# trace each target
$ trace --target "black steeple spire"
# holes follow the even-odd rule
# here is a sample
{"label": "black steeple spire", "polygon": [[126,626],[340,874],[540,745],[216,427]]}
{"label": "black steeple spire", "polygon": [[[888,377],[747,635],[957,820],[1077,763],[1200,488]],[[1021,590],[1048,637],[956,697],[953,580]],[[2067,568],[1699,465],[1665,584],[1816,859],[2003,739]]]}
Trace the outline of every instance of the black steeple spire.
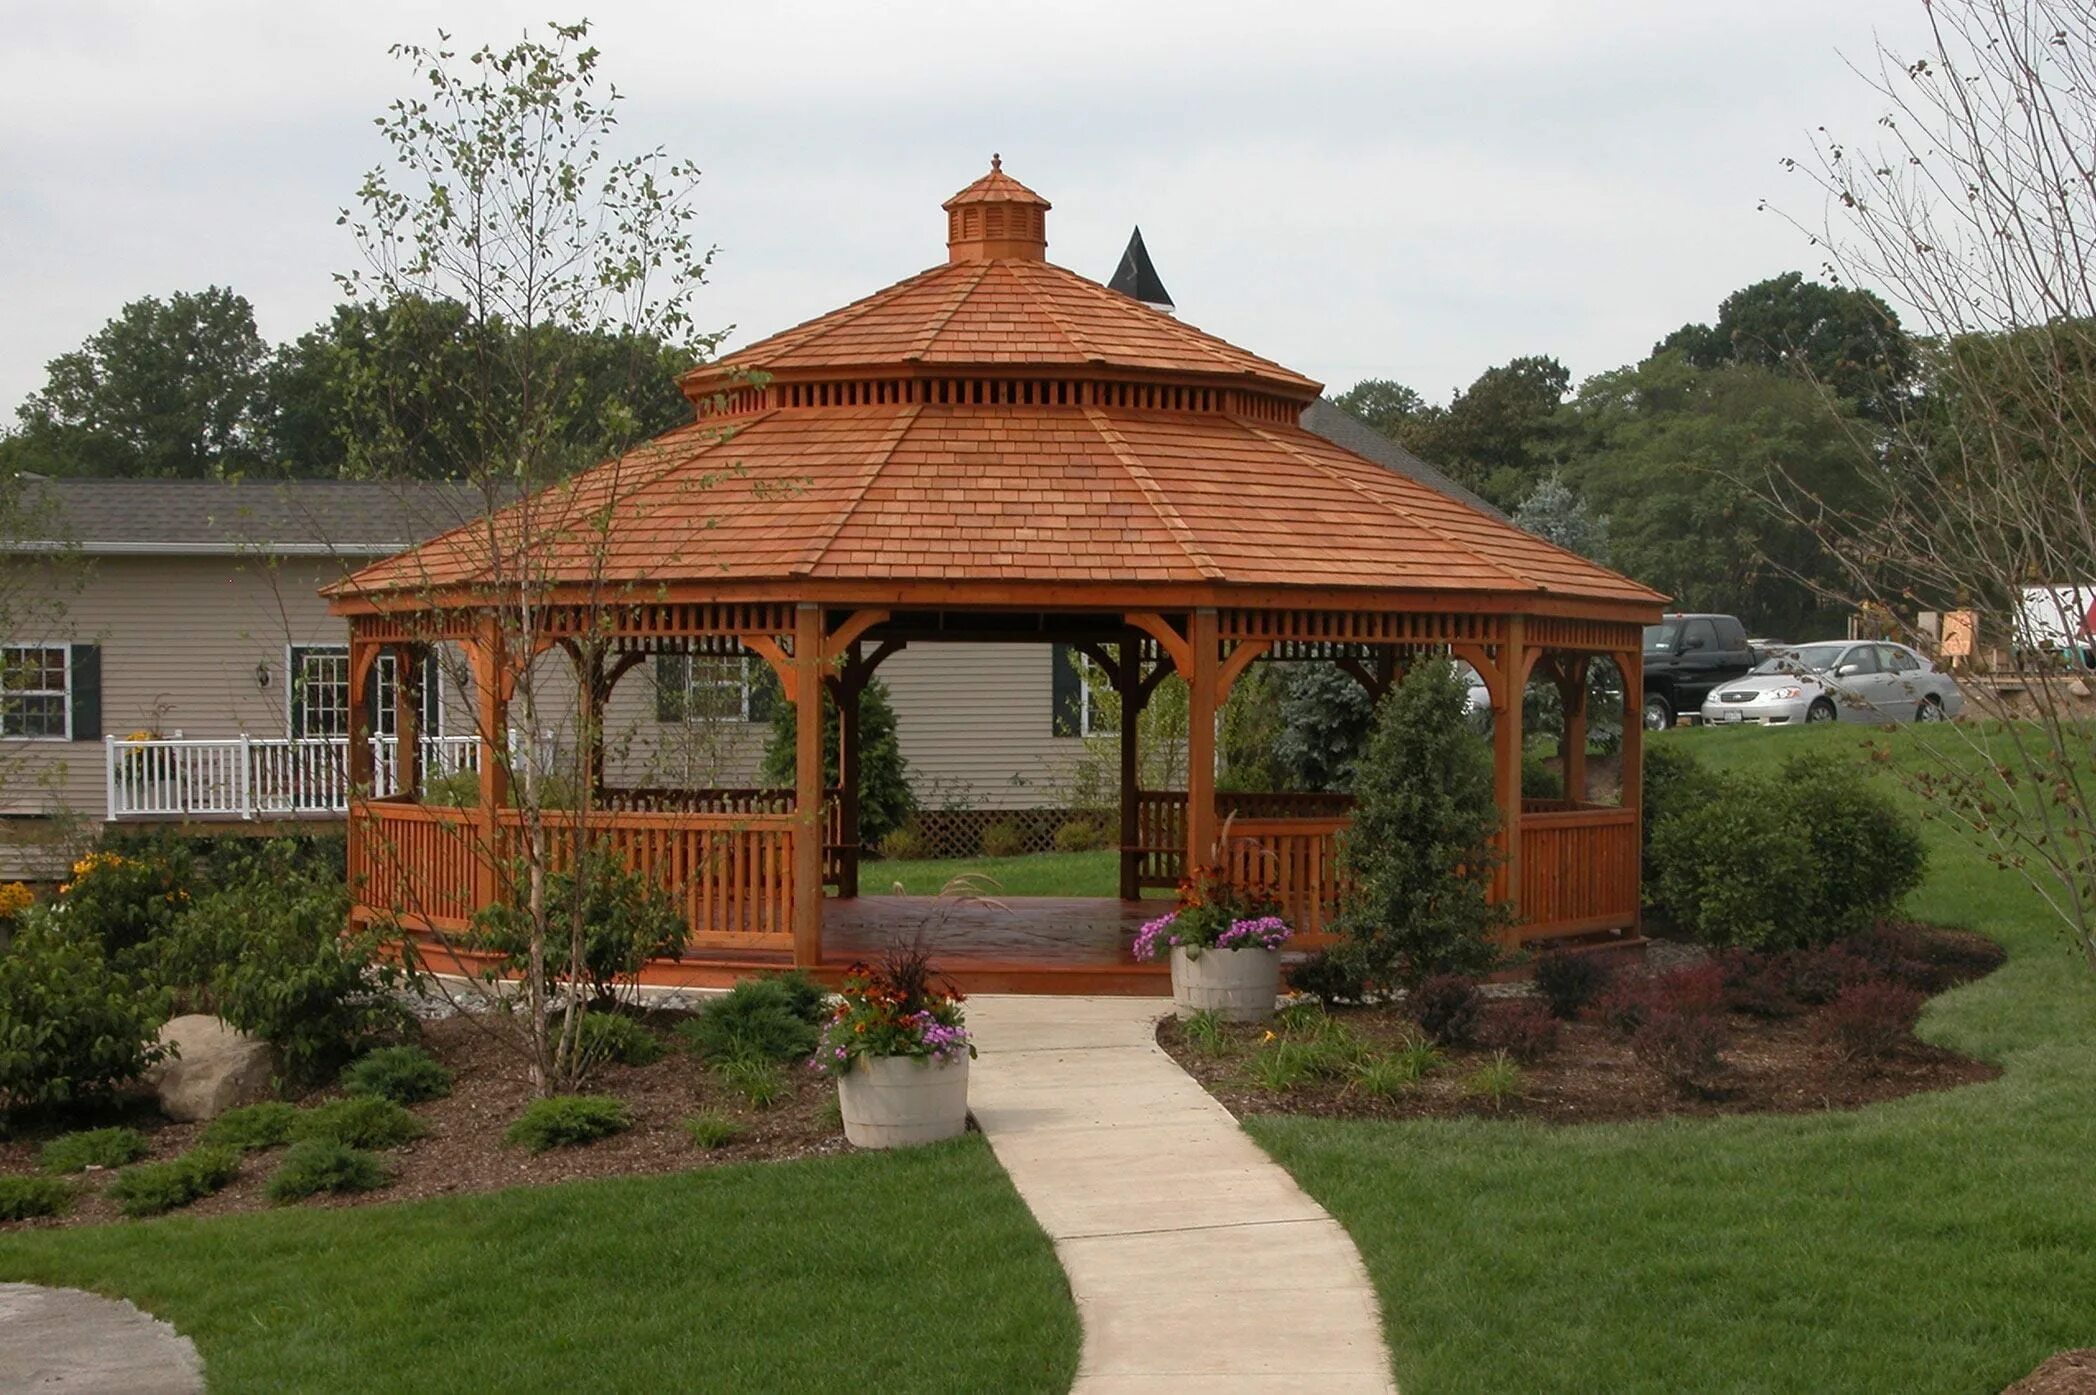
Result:
{"label": "black steeple spire", "polygon": [[1134,231],[1117,269],[1108,283],[1109,288],[1152,307],[1169,311],[1173,306],[1173,301],[1163,286],[1148,254],[1138,225]]}

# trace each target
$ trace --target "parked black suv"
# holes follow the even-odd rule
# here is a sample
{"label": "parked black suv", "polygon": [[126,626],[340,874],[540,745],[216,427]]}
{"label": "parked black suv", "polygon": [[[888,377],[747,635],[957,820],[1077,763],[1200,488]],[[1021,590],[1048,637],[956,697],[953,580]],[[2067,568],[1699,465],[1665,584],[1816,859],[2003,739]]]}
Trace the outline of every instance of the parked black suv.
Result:
{"label": "parked black suv", "polygon": [[1705,699],[1716,686],[1746,674],[1758,661],[1741,622],[1734,616],[1707,614],[1669,614],[1658,624],[1645,627],[1643,634],[1643,722],[1648,731],[1672,726],[1678,713],[1698,713]]}

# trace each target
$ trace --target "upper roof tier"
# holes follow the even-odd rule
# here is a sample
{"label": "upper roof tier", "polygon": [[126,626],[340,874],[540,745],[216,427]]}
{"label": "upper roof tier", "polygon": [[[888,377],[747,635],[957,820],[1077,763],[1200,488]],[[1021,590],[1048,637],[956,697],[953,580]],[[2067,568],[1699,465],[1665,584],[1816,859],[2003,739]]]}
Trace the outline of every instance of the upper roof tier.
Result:
{"label": "upper roof tier", "polygon": [[1343,592],[1364,602],[1546,611],[1564,601],[1630,620],[1659,610],[1657,593],[1303,427],[1319,384],[1044,260],[1046,201],[996,167],[947,203],[951,261],[684,376],[697,419],[495,515],[365,569],[330,590],[343,605],[390,595],[389,606],[465,605],[524,566],[543,585],[684,599],[774,597],[823,602],[1111,606],[1138,592],[1158,606],[1219,603],[1234,590]]}

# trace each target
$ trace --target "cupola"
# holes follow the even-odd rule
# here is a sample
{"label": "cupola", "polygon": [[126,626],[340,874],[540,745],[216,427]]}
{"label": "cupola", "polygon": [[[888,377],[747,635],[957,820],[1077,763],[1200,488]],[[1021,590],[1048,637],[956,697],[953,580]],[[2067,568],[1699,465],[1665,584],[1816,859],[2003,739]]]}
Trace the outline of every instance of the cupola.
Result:
{"label": "cupola", "polygon": [[1000,156],[993,154],[991,170],[941,205],[948,214],[949,261],[956,263],[1011,259],[1046,261],[1045,215],[1051,203],[1002,171]]}

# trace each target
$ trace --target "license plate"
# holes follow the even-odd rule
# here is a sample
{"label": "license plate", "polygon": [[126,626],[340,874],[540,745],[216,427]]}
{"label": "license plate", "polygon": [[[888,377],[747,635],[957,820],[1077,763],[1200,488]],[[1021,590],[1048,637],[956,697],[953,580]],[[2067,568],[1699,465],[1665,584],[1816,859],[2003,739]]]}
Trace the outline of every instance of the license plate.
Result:
{"label": "license plate", "polygon": [[1737,710],[1722,710],[1717,715],[1717,721],[1722,724],[1735,724],[1743,721],[1744,714]]}

